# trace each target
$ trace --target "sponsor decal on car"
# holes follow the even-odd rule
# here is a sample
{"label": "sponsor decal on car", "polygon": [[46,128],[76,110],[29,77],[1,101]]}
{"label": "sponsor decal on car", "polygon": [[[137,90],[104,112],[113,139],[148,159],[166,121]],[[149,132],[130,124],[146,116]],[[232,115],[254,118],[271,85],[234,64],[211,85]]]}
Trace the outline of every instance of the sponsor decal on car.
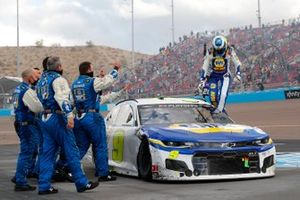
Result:
{"label": "sponsor decal on car", "polygon": [[195,133],[201,134],[210,133],[216,133],[225,132],[232,133],[232,132],[239,133],[243,133],[245,129],[240,127],[190,127],[182,126],[178,124],[174,124],[168,127],[170,128],[184,130],[189,131]]}
{"label": "sponsor decal on car", "polygon": [[122,162],[123,160],[124,144],[124,133],[126,133],[122,130],[117,130],[113,136],[113,143],[112,156],[112,160],[116,162]]}
{"label": "sponsor decal on car", "polygon": [[285,95],[285,98],[288,99],[299,99],[300,97],[300,89],[296,89],[298,90],[286,90],[284,91]]}
{"label": "sponsor decal on car", "polygon": [[175,151],[170,151],[168,158],[171,159],[176,159],[179,155],[179,151],[173,150]]}

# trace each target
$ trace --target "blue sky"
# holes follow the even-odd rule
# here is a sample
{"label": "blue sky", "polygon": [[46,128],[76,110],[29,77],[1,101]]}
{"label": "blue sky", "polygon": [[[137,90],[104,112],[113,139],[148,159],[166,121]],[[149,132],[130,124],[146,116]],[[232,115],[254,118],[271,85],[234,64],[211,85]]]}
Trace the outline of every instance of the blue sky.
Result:
{"label": "blue sky", "polygon": [[[19,0],[20,4],[20,43],[22,46],[33,45],[38,40],[43,39],[45,45],[51,45],[58,42],[62,45],[85,45],[86,41],[91,40],[96,44],[131,50],[131,0]],[[191,32],[202,32],[206,30],[225,29],[252,24],[257,27],[257,18],[256,14],[257,6],[257,0],[174,0],[175,10],[175,37],[178,41],[178,37]],[[153,54],[157,53],[159,48],[168,44],[171,40],[171,0],[134,0],[135,4],[135,48],[138,52]],[[272,23],[281,21],[281,20],[300,16],[300,0],[261,0],[262,20],[263,23]],[[1,35],[0,46],[16,46],[16,0],[0,0],[0,25]]]}

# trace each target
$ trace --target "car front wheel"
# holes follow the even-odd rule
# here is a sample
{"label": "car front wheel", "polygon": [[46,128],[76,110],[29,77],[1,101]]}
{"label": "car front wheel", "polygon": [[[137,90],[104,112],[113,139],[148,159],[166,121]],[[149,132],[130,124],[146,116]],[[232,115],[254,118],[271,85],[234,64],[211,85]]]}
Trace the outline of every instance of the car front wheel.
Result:
{"label": "car front wheel", "polygon": [[152,179],[152,160],[150,151],[149,147],[149,143],[147,139],[148,138],[143,138],[139,148],[139,152],[137,158],[138,168],[139,174],[142,179],[146,181],[151,181]]}

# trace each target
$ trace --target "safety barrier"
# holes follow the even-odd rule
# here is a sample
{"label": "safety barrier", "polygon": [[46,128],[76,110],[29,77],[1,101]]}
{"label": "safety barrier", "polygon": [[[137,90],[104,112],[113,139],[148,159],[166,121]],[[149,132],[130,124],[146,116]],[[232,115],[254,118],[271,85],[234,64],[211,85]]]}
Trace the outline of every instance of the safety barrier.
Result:
{"label": "safety barrier", "polygon": [[227,102],[230,104],[231,103],[250,103],[257,102],[276,101],[280,101],[289,99],[293,99],[300,98],[300,87],[288,87],[290,88],[285,88],[271,89],[263,91],[249,92],[233,93],[229,94]]}
{"label": "safety barrier", "polygon": [[13,110],[11,109],[0,109],[0,117],[5,117],[9,116],[13,114]]}
{"label": "safety barrier", "polygon": [[[227,104],[246,103],[262,102],[271,101],[281,101],[289,99],[300,99],[300,87],[290,87],[288,88],[284,88],[272,89],[261,91],[251,91],[235,93],[231,93],[228,95]],[[13,111],[10,109],[0,109],[0,117],[6,117],[12,115]],[[106,112],[110,110],[114,105],[115,104],[105,104],[100,106],[101,113],[102,112]],[[194,98],[194,96],[189,96],[190,98]]]}

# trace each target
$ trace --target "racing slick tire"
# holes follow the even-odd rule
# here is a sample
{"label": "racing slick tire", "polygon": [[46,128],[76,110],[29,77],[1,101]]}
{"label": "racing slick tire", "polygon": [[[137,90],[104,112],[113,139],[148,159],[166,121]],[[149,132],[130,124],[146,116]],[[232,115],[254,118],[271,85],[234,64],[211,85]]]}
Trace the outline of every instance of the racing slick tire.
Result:
{"label": "racing slick tire", "polygon": [[151,181],[152,179],[152,160],[150,151],[149,147],[149,143],[147,139],[148,138],[143,138],[139,148],[139,152],[137,158],[138,170],[140,178],[141,178],[146,181]]}

